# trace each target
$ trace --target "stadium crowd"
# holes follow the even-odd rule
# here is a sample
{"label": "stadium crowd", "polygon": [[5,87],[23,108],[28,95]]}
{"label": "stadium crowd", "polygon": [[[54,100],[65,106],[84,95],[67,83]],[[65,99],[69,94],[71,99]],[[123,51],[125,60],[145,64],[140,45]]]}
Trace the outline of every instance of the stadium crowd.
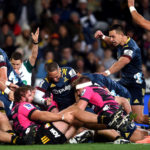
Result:
{"label": "stadium crowd", "polygon": [[[45,62],[54,60],[61,66],[69,66],[77,69],[80,73],[85,72],[99,72],[109,68],[116,60],[116,53],[104,43],[94,39],[94,33],[97,29],[101,29],[106,34],[110,25],[118,23],[123,25],[129,36],[135,39],[141,49],[143,61],[143,69],[145,74],[145,78],[149,78],[150,66],[149,58],[150,56],[150,41],[149,31],[144,30],[132,23],[132,19],[127,6],[126,0],[106,0],[108,1],[100,0],[82,0],[78,1],[72,0],[63,0],[59,1],[55,0],[38,0],[34,1],[30,0],[17,0],[13,1],[5,0],[0,2],[0,24],[1,28],[0,33],[0,47],[5,50],[5,51],[10,59],[12,53],[17,50],[23,54],[23,60],[27,59],[31,53],[31,43],[30,32],[35,31],[37,27],[40,27],[39,47],[39,51],[35,69],[34,70],[34,79],[39,78],[43,78],[46,74],[43,65],[44,67]],[[145,0],[143,1],[136,1],[137,8],[146,19],[150,20],[149,5],[149,0]],[[111,77],[120,77],[118,73]],[[38,70],[42,70],[42,72]]]}
{"label": "stadium crowd", "polygon": [[[15,144],[43,144],[47,143],[51,144],[64,143],[75,135],[76,130],[84,131],[80,138],[85,136],[89,137],[93,136],[93,131],[82,129],[82,127],[101,129],[108,129],[109,136],[114,141],[120,139],[120,134],[124,139],[120,142],[128,143],[129,141],[136,142],[142,140],[145,135],[150,135],[149,131],[144,129],[140,130],[134,124],[131,119],[131,108],[137,105],[133,102],[130,106],[125,98],[134,97],[128,86],[115,85],[127,92],[127,97],[123,96],[119,98],[110,95],[108,86],[103,86],[99,83],[94,76],[90,75],[88,79],[78,77],[78,73],[83,74],[101,73],[104,72],[110,75],[109,83],[112,83],[111,79],[122,78],[120,71],[122,68],[111,74],[110,69],[114,64],[118,62],[116,48],[109,46],[105,40],[107,34],[109,36],[111,31],[109,27],[118,24],[120,24],[126,33],[123,37],[130,37],[135,41],[141,50],[142,64],[142,69],[145,79],[150,79],[150,31],[142,28],[132,21],[131,10],[129,11],[127,0],[48,0],[1,0],[0,4],[0,78],[1,92],[0,97],[4,104],[0,104],[0,115],[5,119],[1,121],[8,125],[0,128],[0,136],[3,134],[6,138],[0,137],[0,141]],[[136,0],[135,7],[142,16],[150,21],[150,5],[149,0]],[[102,97],[103,108],[100,104],[94,106],[97,101],[98,97],[89,96],[93,91],[103,96]],[[14,120],[14,128],[19,134],[15,134],[5,115],[1,112],[6,111],[7,117]],[[94,34],[98,30],[102,31],[102,35],[101,40],[95,38]],[[150,125],[149,116],[143,116],[143,123]],[[32,100],[46,111],[41,111],[32,104]],[[23,84],[28,85],[37,86],[37,90],[29,86],[18,88],[18,86],[22,86]],[[101,90],[95,83],[103,87],[107,87],[106,91]],[[27,127],[31,126],[29,133],[24,134]],[[15,114],[24,115],[23,121]],[[109,99],[109,109],[104,107]],[[33,142],[32,139],[35,134],[38,135]],[[123,53],[129,57],[132,53]],[[46,134],[47,130],[51,131],[50,135]],[[76,143],[80,141],[77,134]],[[119,107],[119,103],[123,106],[124,110]],[[11,135],[9,135],[4,131],[10,131]],[[99,127],[101,124],[105,124],[105,127]],[[50,136],[50,139],[44,137],[45,135]],[[55,122],[43,124],[41,122]],[[86,123],[93,123],[90,127]],[[111,30],[118,31],[117,27]],[[74,96],[74,87],[77,94]],[[47,109],[53,112],[46,112]],[[73,104],[77,101],[77,106]],[[24,120],[28,120],[23,125]],[[89,105],[94,107],[87,108]],[[39,124],[35,121],[41,121]],[[75,83],[71,84],[74,79]],[[139,87],[142,91],[144,88]],[[82,113],[83,117],[78,114]],[[107,112],[103,112],[105,108]],[[92,84],[95,87],[91,88]],[[74,98],[79,98],[78,101]],[[111,132],[114,135],[111,137]],[[128,89],[130,93],[128,96]],[[137,123],[138,121],[133,117]],[[24,135],[23,139],[20,137]],[[120,133],[116,132],[117,129]]]}

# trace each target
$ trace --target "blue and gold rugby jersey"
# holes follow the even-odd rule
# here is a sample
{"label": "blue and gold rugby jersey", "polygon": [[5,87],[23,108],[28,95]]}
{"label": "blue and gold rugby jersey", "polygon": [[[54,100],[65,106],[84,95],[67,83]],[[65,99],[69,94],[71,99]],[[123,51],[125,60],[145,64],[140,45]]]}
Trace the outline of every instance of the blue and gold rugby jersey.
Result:
{"label": "blue and gold rugby jersey", "polygon": [[127,64],[123,69],[122,67],[121,74],[122,78],[121,79],[119,82],[124,85],[133,84],[131,83],[142,84],[144,81],[144,77],[142,71],[142,64],[141,51],[137,44],[136,43],[133,39],[129,38],[127,41],[127,42],[123,47],[121,46],[118,47],[117,55],[118,59],[123,56],[126,57],[127,57],[131,60],[129,64]]}
{"label": "blue and gold rugby jersey", "polygon": [[[1,48],[0,50],[0,68],[5,67],[7,68],[7,75],[8,81],[9,81],[19,86],[22,86],[23,84],[23,83],[17,74],[14,70],[10,63],[6,54]],[[5,108],[4,106],[7,116],[10,117],[11,115],[11,109],[13,105],[13,102],[9,100],[8,95],[1,91],[0,92],[0,99],[4,104]]]}
{"label": "blue and gold rugby jersey", "polygon": [[71,87],[71,82],[75,79],[76,79],[77,75],[76,77],[76,72],[70,67],[62,67],[61,70],[61,77],[57,83],[55,82],[49,82],[47,78],[43,79],[40,84],[39,86],[39,90],[41,90],[46,93],[48,92],[53,94],[53,98],[56,102],[58,105],[59,110],[62,110],[73,104],[75,101],[74,91]]}
{"label": "blue and gold rugby jersey", "polygon": [[115,81],[110,78],[105,76],[101,74],[99,74],[93,73],[95,74],[89,73],[85,73],[81,74],[84,75],[90,78],[94,85],[96,83],[102,87],[104,87],[108,88],[108,89],[111,93],[113,96],[120,96],[130,99],[131,97],[131,96],[128,90],[124,87]]}
{"label": "blue and gold rugby jersey", "polygon": [[22,86],[23,84],[22,80],[20,79],[18,75],[14,70],[8,59],[8,58],[5,52],[1,49],[0,50],[0,68],[3,67],[7,67],[7,75],[8,81],[12,82],[13,83],[19,85],[17,86]]}

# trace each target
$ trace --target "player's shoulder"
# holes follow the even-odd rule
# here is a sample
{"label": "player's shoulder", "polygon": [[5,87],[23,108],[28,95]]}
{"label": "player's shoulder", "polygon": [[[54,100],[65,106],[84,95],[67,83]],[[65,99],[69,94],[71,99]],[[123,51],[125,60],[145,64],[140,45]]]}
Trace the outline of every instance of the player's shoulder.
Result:
{"label": "player's shoulder", "polygon": [[31,109],[35,108],[34,105],[28,102],[22,102],[21,104],[20,102],[20,107],[23,108],[28,109],[26,110],[31,110]]}
{"label": "player's shoulder", "polygon": [[63,71],[67,71],[68,72],[74,68],[68,67],[61,67],[62,72]]}
{"label": "player's shoulder", "polygon": [[5,53],[0,47],[0,56],[1,56],[5,57],[4,53]]}
{"label": "player's shoulder", "polygon": [[42,79],[41,79],[38,85],[39,88],[47,88],[50,84],[50,83],[47,77]]}
{"label": "player's shoulder", "polygon": [[137,44],[134,39],[130,38],[129,38],[128,42],[123,46],[124,49],[128,49],[133,50],[139,49],[138,45]]}
{"label": "player's shoulder", "polygon": [[76,74],[75,70],[71,67],[63,67],[62,66],[61,71],[63,75],[72,77],[76,76]]}
{"label": "player's shoulder", "polygon": [[3,53],[4,51],[4,50],[0,48],[0,53]]}

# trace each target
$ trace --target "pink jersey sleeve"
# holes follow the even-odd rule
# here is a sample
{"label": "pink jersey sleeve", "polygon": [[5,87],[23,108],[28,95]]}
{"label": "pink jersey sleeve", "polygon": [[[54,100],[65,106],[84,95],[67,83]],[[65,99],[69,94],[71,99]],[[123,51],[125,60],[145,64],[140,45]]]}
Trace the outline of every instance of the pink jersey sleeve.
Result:
{"label": "pink jersey sleeve", "polygon": [[83,100],[87,101],[88,103],[90,101],[91,97],[92,97],[93,91],[90,87],[85,87],[82,92],[81,95],[80,99]]}
{"label": "pink jersey sleeve", "polygon": [[23,115],[28,118],[30,116],[28,115],[32,115],[30,114],[35,110],[37,110],[37,108],[33,105],[31,103],[25,102],[24,103],[23,102],[19,108],[19,113]]}
{"label": "pink jersey sleeve", "polygon": [[[86,87],[85,89],[84,87],[83,93],[82,91],[80,99],[87,101],[87,102],[92,104],[96,106],[102,107],[104,104],[103,100],[99,93],[95,92],[97,91],[94,92],[93,87]],[[98,89],[101,87],[98,88],[97,86],[96,89]]]}

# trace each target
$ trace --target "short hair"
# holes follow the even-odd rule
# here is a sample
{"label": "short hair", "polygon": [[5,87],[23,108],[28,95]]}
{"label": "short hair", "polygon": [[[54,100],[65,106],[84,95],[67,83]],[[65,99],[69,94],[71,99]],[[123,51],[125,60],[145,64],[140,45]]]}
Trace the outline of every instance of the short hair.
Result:
{"label": "short hair", "polygon": [[55,62],[51,62],[53,63],[47,63],[45,66],[47,72],[51,72],[55,71],[59,69],[59,65]]}
{"label": "short hair", "polygon": [[125,34],[125,30],[124,29],[121,25],[117,24],[113,25],[109,28],[109,31],[116,30],[116,32],[123,32],[121,33]]}
{"label": "short hair", "polygon": [[24,87],[20,87],[15,90],[14,95],[14,102],[20,102],[21,101],[21,97],[24,96],[25,96],[25,95],[29,89],[31,92],[32,87],[30,86],[22,86]]}
{"label": "short hair", "polygon": [[23,57],[21,53],[17,52],[13,52],[11,56],[11,59],[17,60],[21,60],[22,62],[23,58]]}

